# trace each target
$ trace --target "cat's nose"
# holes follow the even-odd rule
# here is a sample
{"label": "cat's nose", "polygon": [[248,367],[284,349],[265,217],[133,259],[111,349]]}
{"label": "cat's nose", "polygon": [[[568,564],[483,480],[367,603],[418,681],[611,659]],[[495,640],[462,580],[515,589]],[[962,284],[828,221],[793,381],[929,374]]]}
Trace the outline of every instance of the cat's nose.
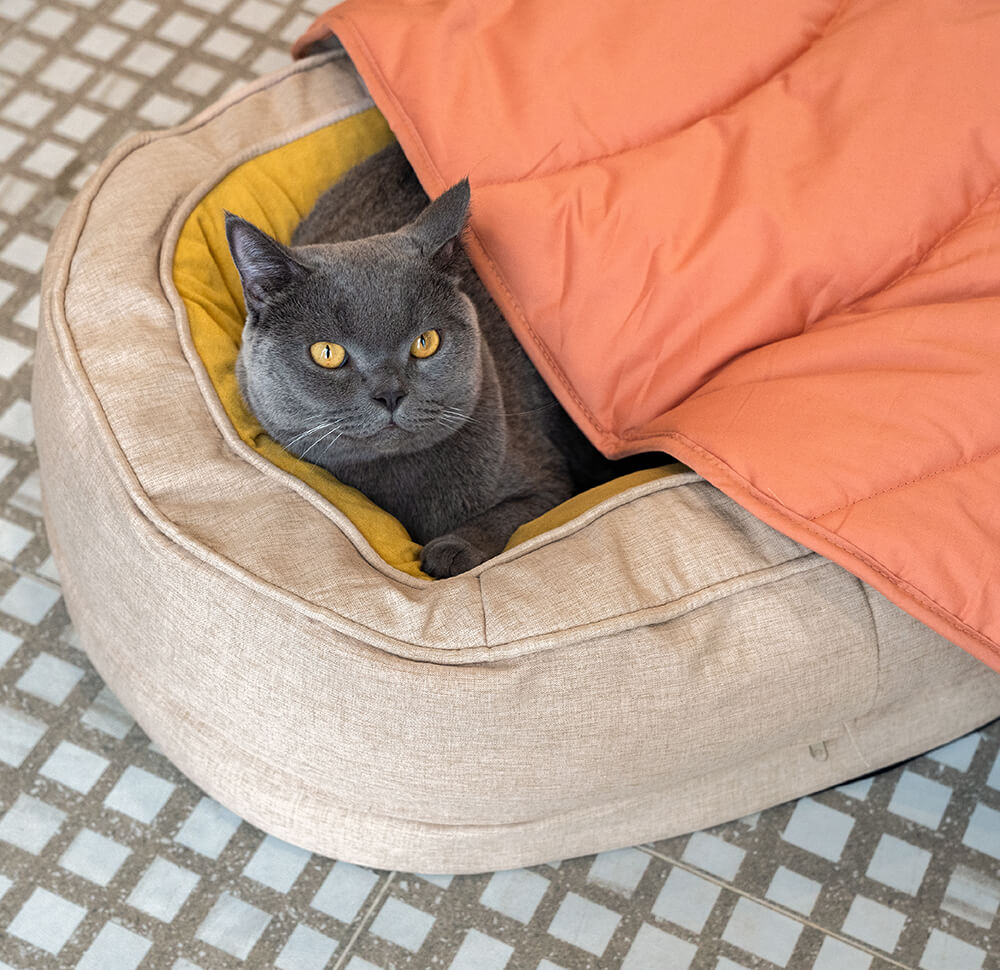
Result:
{"label": "cat's nose", "polygon": [[401,400],[405,397],[405,393],[400,387],[388,387],[375,391],[372,395],[373,400],[377,401],[383,404],[391,414],[395,411]]}

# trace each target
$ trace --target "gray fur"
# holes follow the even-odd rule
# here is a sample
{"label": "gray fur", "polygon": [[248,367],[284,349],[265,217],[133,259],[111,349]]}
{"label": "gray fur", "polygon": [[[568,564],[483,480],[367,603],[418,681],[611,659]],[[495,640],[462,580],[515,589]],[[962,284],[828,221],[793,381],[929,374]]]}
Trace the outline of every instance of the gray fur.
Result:
{"label": "gray fur", "polygon": [[[467,570],[499,553],[515,529],[604,475],[593,470],[607,465],[572,424],[537,373],[473,271],[458,241],[467,219],[469,184],[461,181],[430,205],[400,150],[394,144],[347,173],[318,203],[297,229],[291,247],[281,245],[244,220],[226,213],[229,246],[243,283],[248,315],[236,367],[241,393],[269,435],[294,455],[323,467],[397,517],[423,547],[422,566],[432,577],[447,577]],[[347,362],[336,370],[325,370],[311,360],[309,346],[318,341],[334,341],[347,349]],[[408,351],[414,338],[433,327],[441,334],[441,347],[432,357],[416,360]]]}

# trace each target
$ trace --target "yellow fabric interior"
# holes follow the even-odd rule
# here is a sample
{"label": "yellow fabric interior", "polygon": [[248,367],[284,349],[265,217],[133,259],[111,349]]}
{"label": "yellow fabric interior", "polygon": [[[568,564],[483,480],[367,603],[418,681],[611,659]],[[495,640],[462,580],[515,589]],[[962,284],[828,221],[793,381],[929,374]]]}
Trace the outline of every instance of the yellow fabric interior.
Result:
{"label": "yellow fabric interior", "polygon": [[[411,575],[429,579],[419,568],[420,546],[413,542],[398,520],[323,469],[290,455],[267,436],[243,401],[236,382],[235,365],[245,313],[240,280],[229,253],[224,226],[224,209],[240,215],[287,244],[297,223],[311,210],[321,193],[345,171],[393,140],[384,118],[372,108],[254,158],[237,167],[202,199],[184,224],[174,256],[173,280],[186,306],[192,338],[228,416],[243,441],[274,464],[304,481],[347,515],[379,555],[391,565]],[[677,472],[682,466],[671,465],[628,475],[577,496],[518,529],[508,544],[508,548],[560,525],[626,488]]]}

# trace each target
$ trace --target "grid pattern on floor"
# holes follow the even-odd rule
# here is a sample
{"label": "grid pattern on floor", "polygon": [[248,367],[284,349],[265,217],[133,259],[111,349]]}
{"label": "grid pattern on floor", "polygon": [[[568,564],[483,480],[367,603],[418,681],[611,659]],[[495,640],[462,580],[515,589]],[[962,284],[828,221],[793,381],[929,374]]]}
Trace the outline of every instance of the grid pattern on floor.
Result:
{"label": "grid pattern on floor", "polygon": [[273,967],[283,970],[410,968],[577,970],[588,968],[731,970],[783,967],[798,970],[998,970],[1000,955],[1000,722],[893,770],[705,832],[650,845],[515,871],[459,877],[380,872],[313,855],[267,836],[222,808],[180,775],[122,709],[80,650],[60,596],[59,579],[44,538],[30,405],[30,384],[40,271],[49,234],[74,193],[116,142],[138,129],[177,123],[236,85],[287,63],[287,47],[328,0],[285,3],[268,0],[0,0],[0,970],[105,970]]}

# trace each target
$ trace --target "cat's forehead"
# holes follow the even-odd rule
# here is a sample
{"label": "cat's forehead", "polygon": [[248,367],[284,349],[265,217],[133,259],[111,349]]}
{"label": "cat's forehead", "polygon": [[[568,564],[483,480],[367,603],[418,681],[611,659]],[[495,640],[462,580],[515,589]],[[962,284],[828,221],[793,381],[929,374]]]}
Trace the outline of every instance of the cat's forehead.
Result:
{"label": "cat's forehead", "polygon": [[329,339],[341,336],[368,342],[383,342],[386,338],[407,337],[417,321],[429,314],[446,311],[448,305],[454,301],[455,291],[406,240],[397,240],[392,237],[376,237],[353,242],[306,247],[312,273],[302,294],[305,316],[301,323],[308,325],[312,323],[334,328]]}

